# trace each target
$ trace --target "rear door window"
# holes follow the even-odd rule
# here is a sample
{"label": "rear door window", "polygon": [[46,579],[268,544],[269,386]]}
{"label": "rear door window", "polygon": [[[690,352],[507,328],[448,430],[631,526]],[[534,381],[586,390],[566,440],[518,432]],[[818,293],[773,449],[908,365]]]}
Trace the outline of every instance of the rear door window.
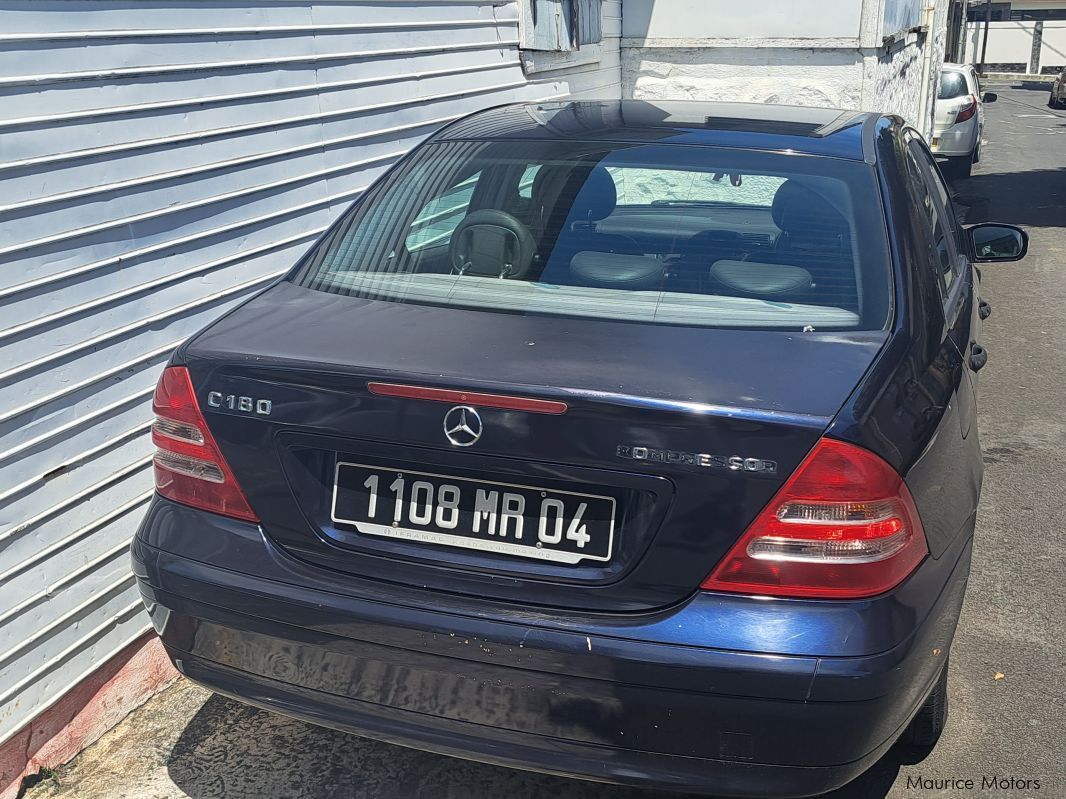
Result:
{"label": "rear door window", "polygon": [[408,251],[416,251],[423,248],[443,245],[448,243],[455,228],[466,214],[479,178],[479,172],[451,186],[425,204],[420,212],[411,223],[408,234],[405,238],[405,246]]}
{"label": "rear door window", "polygon": [[519,197],[523,199],[532,199],[533,186],[537,175],[542,165],[540,164],[531,164],[524,169],[519,182]]}
{"label": "rear door window", "polygon": [[915,134],[908,134],[908,173],[913,192],[922,218],[925,223],[931,245],[930,262],[936,269],[939,284],[945,298],[949,296],[963,272],[959,246],[959,230],[953,214],[950,197],[933,160]]}

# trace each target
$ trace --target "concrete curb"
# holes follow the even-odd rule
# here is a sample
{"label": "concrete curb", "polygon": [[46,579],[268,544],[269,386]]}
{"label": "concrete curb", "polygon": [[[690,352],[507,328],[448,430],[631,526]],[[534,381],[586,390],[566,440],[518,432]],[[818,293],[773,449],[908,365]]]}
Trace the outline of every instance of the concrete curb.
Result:
{"label": "concrete curb", "polygon": [[0,799],[14,799],[19,793],[23,779],[42,770],[64,764],[125,718],[128,714],[177,677],[159,639],[152,633],[147,633],[106,662],[89,677],[0,746]]}
{"label": "concrete curb", "polygon": [[994,73],[990,72],[980,77],[983,82],[1032,82],[1047,83],[1050,89],[1050,84],[1054,82],[1056,76],[1050,75],[1023,74],[1017,73]]}

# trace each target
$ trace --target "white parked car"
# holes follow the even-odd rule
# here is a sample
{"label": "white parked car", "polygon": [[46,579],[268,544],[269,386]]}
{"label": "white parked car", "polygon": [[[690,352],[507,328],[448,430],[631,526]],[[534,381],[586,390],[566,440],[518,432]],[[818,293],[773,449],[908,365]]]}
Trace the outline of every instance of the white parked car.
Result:
{"label": "white parked car", "polygon": [[1066,106],[1066,70],[1063,70],[1057,77],[1052,86],[1049,101],[1049,106],[1053,108],[1061,108]]}
{"label": "white parked car", "polygon": [[946,172],[953,176],[969,177],[973,165],[980,159],[984,119],[983,99],[977,73],[972,65],[944,64],[941,73],[937,100],[934,111],[934,129],[930,147],[935,154],[947,160]]}

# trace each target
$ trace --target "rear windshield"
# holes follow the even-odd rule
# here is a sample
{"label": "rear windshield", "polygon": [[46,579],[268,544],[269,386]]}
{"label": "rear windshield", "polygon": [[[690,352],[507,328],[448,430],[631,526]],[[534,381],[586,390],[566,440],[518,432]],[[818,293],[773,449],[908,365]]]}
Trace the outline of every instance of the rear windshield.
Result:
{"label": "rear windshield", "polygon": [[941,76],[938,95],[938,99],[952,99],[964,96],[969,93],[965,77],[961,72],[951,71],[942,71]]}
{"label": "rear windshield", "polygon": [[439,142],[421,147],[369,191],[309,256],[293,280],[315,290],[389,301],[521,314],[592,318],[646,324],[797,330],[883,329],[888,318],[890,277],[879,194],[871,168],[864,164],[836,159],[676,145],[559,141],[494,141]]}

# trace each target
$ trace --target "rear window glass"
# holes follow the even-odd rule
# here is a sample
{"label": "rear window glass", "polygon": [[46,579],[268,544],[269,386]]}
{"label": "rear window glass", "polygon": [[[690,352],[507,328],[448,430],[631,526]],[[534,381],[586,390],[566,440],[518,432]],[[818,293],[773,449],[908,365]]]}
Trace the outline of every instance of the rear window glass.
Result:
{"label": "rear window glass", "polygon": [[312,289],[373,299],[520,314],[578,317],[648,324],[798,330],[882,329],[888,319],[890,283],[883,224],[875,179],[868,165],[842,160],[689,146],[527,140],[443,142],[423,146],[362,198],[311,254],[293,280]]}
{"label": "rear window glass", "polygon": [[953,71],[943,71],[941,76],[938,95],[938,99],[953,99],[969,94],[965,77],[962,73]]}

